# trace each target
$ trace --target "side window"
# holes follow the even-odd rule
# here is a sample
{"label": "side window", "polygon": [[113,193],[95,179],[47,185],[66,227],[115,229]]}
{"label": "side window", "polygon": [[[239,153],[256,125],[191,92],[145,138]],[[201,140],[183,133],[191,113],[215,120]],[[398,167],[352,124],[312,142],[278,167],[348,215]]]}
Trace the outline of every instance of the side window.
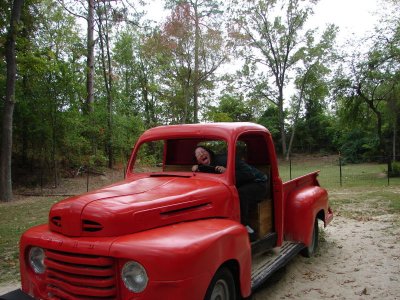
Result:
{"label": "side window", "polygon": [[257,169],[263,173],[269,176],[270,174],[270,163],[269,159],[267,143],[266,139],[263,135],[251,133],[244,133],[239,139],[236,144],[236,157],[244,161],[248,164]]}
{"label": "side window", "polygon": [[155,172],[161,172],[163,167],[163,157],[164,141],[151,141],[153,142],[148,142],[141,145],[138,151],[136,158],[135,163],[132,170],[134,173]]}

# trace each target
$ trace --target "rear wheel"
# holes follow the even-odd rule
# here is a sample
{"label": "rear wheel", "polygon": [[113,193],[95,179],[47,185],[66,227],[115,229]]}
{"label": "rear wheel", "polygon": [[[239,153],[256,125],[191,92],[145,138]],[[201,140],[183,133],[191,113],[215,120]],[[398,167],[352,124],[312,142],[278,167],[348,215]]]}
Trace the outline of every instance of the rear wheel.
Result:
{"label": "rear wheel", "polygon": [[206,293],[205,300],[234,300],[238,299],[237,294],[236,286],[235,285],[235,281],[231,272],[228,268],[224,267],[218,270],[214,276],[208,288]]}
{"label": "rear wheel", "polygon": [[302,250],[301,254],[306,257],[312,257],[316,252],[318,247],[319,229],[318,224],[318,220],[316,217],[314,224],[312,239],[312,241],[310,245]]}

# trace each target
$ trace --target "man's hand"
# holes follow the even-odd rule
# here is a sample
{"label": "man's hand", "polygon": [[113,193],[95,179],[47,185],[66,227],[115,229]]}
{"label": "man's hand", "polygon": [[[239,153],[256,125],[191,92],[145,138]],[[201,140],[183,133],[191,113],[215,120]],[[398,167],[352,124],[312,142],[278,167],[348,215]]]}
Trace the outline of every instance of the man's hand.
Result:
{"label": "man's hand", "polygon": [[216,166],[215,169],[218,173],[224,173],[226,170],[226,168],[222,166]]}

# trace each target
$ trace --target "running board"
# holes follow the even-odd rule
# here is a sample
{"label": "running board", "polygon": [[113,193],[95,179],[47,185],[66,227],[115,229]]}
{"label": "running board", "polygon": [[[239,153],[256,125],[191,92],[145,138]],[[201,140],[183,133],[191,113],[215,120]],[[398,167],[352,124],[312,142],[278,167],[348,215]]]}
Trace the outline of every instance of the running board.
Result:
{"label": "running board", "polygon": [[252,291],[254,291],[262,285],[274,272],[283,267],[295,256],[304,248],[304,244],[298,243],[289,242],[285,242],[279,249],[279,253],[273,253],[273,251],[269,251],[269,252],[259,256],[253,257],[252,268],[252,274],[251,283]]}
{"label": "running board", "polygon": [[268,234],[262,238],[256,241],[251,243],[252,257],[259,255],[260,253],[264,253],[269,250],[270,250],[276,246],[277,238],[277,234],[274,232]]}

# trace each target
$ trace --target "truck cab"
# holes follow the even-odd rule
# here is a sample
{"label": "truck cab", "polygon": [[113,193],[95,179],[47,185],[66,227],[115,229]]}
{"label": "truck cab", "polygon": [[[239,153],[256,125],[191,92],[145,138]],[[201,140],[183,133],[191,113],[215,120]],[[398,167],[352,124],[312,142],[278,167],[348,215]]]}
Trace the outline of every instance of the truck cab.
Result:
{"label": "truck cab", "polygon": [[[251,123],[217,123],[162,126],[148,130],[140,137],[134,148],[127,168],[125,180],[101,189],[66,199],[54,205],[51,209],[48,223],[31,228],[22,235],[20,246],[21,290],[3,296],[3,299],[12,299],[16,295],[37,299],[236,299],[249,296],[274,272],[300,252],[310,257],[314,252],[318,243],[318,219],[326,225],[332,220],[333,214],[329,206],[327,191],[318,185],[318,171],[284,183],[279,176],[277,159],[271,135],[263,126]],[[238,158],[255,167],[267,176],[268,195],[251,209],[251,227],[256,231],[256,240],[250,241],[247,229],[240,219],[240,203],[235,181],[235,164]],[[192,172],[192,166],[196,163],[193,150],[199,145],[206,146],[214,152],[226,155],[226,172],[220,173]]]}

